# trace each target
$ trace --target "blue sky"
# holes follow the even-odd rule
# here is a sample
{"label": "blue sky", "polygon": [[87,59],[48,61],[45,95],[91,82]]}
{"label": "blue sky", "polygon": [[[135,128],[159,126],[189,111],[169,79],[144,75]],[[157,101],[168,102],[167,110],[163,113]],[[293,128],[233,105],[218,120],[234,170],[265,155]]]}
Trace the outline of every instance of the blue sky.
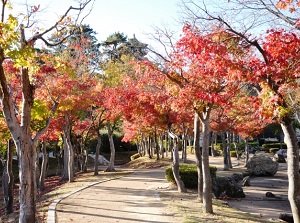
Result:
{"label": "blue sky", "polygon": [[100,39],[105,39],[108,35],[118,31],[123,32],[131,37],[135,34],[137,38],[142,37],[144,33],[154,32],[152,26],[160,26],[163,22],[171,26],[175,25],[176,21],[174,20],[178,19],[177,13],[178,9],[176,0],[96,0],[93,10],[90,15],[86,20],[98,33]]}
{"label": "blue sky", "polygon": [[[178,13],[179,9],[177,5],[181,0],[95,0],[93,9],[88,17],[84,20],[84,24],[88,24],[98,33],[97,37],[99,41],[103,41],[111,34],[118,31],[122,32],[130,38],[135,34],[138,39],[143,42],[149,43],[149,39],[146,33],[154,32],[153,26],[160,26],[164,23],[173,30],[182,30],[176,21],[179,18]],[[36,5],[40,4],[40,8],[48,12],[48,14],[43,13],[39,21],[46,24],[49,22],[54,21],[60,15],[65,12],[70,5],[74,6],[76,5],[74,0],[45,0],[41,1],[35,0],[27,0],[27,3],[31,5]],[[24,4],[25,0],[14,0],[11,2],[16,2],[19,4]],[[17,4],[13,7],[16,8]]]}

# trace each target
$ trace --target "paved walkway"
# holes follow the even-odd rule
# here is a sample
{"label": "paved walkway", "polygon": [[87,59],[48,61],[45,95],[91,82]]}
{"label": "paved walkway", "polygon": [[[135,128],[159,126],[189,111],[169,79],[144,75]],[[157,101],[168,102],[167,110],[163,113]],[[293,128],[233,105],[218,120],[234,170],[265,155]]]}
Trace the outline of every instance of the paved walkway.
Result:
{"label": "paved walkway", "polygon": [[169,185],[165,179],[164,174],[164,169],[138,170],[134,173],[117,179],[99,183],[73,194],[62,200],[60,202],[56,207],[56,223],[74,223],[78,222],[83,223],[94,222],[117,223],[131,223],[152,222],[167,223],[182,222],[176,218],[160,200],[158,191],[168,187]]}
{"label": "paved walkway", "polygon": [[[184,222],[181,216],[175,216],[166,204],[160,202],[159,191],[167,189],[169,185],[164,176],[165,171],[162,167],[161,169],[134,170],[134,173],[120,178],[95,184],[85,189],[72,194],[59,202],[56,207],[56,223],[98,222],[113,223],[135,223],[148,222],[153,223],[157,222],[162,223]],[[286,173],[286,164],[280,164],[278,173],[273,177],[261,177],[251,178],[251,187],[244,187],[244,191],[246,195],[245,199],[232,200],[228,201],[229,205],[237,208],[241,210],[261,217],[264,219],[278,219],[279,213],[290,213],[290,207],[287,198],[287,189],[288,181]],[[223,166],[221,157],[210,158],[210,164],[216,166],[220,172]],[[264,194],[268,191],[274,193],[277,198],[266,198]],[[234,160],[232,164],[236,167],[243,167],[243,162]]]}

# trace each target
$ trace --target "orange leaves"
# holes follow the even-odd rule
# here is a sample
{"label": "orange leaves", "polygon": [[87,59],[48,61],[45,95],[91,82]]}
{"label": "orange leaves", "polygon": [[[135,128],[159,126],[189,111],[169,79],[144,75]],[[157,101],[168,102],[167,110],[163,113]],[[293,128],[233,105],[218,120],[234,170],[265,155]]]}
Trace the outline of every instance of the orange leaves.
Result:
{"label": "orange leaves", "polygon": [[288,10],[292,13],[295,12],[298,7],[300,7],[300,1],[298,0],[278,0],[276,4],[276,7],[279,9]]}

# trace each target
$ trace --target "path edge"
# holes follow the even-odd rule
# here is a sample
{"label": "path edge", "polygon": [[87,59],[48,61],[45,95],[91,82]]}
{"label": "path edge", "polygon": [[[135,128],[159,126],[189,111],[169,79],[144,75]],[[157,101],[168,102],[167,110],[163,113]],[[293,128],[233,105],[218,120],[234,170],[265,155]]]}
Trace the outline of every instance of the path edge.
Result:
{"label": "path edge", "polygon": [[76,193],[93,186],[97,184],[113,180],[119,179],[125,176],[119,176],[114,178],[103,180],[101,180],[90,184],[74,191],[67,194],[55,200],[49,205],[47,217],[47,223],[56,223],[56,207],[59,202],[64,199]]}

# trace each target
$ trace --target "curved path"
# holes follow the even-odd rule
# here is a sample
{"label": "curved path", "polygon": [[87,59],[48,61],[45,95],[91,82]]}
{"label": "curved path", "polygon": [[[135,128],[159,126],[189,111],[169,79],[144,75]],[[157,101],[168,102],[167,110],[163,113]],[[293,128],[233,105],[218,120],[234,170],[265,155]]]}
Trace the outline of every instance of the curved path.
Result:
{"label": "curved path", "polygon": [[132,174],[113,180],[108,181],[95,184],[83,190],[77,192],[60,201],[56,207],[56,223],[66,223],[70,222],[74,223],[101,222],[110,223],[114,222],[125,223],[157,222],[162,223],[168,223],[181,222],[180,219],[176,219],[166,205],[160,202],[159,191],[169,186],[164,176],[164,168],[160,169],[138,170]]}

